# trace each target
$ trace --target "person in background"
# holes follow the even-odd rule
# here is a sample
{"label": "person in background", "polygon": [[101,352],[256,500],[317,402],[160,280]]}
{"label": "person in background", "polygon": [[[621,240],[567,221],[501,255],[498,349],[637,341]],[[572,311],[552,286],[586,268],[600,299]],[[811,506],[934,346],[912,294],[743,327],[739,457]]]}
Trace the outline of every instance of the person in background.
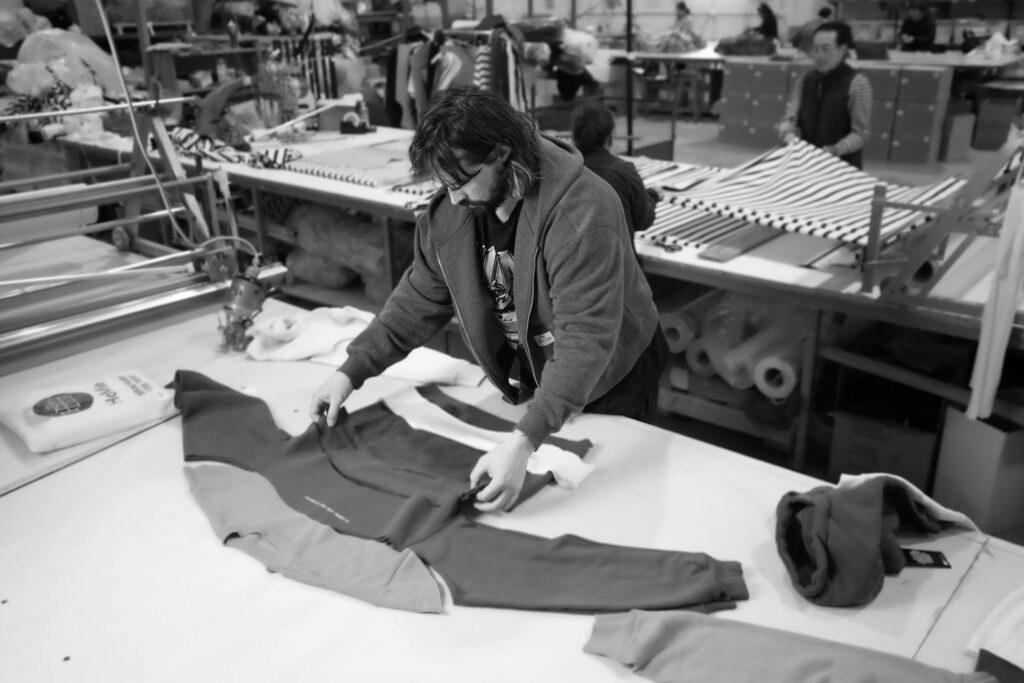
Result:
{"label": "person in background", "polygon": [[704,47],[705,41],[693,28],[690,10],[685,2],[676,2],[676,21],[671,29],[660,42],[658,46],[658,51],[679,53],[684,52],[690,52]]}
{"label": "person in background", "polygon": [[607,184],[585,168],[581,156],[571,145],[540,135],[532,118],[516,110],[498,94],[469,87],[456,87],[437,93],[418,123],[408,154],[416,177],[433,177],[444,186],[418,220],[413,240],[413,261],[372,323],[349,344],[347,361],[314,391],[309,416],[316,421],[326,412],[326,426],[335,426],[341,405],[356,388],[431,339],[455,317],[473,358],[508,402],[527,402],[525,413],[503,443],[480,457],[470,476],[469,487],[484,486],[475,496],[479,510],[511,510],[523,487],[528,457],[572,416],[582,412],[613,414],[653,423],[657,413],[658,380],[667,361],[667,347],[648,283],[633,253],[622,209]]}
{"label": "person in background", "polygon": [[757,10],[761,23],[755,30],[768,40],[779,40],[778,25],[776,15],[768,5],[762,2],[758,5]]}
{"label": "person in background", "polygon": [[583,156],[584,165],[609,184],[619,197],[631,236],[638,230],[644,230],[653,223],[657,198],[656,190],[646,190],[634,165],[614,155],[610,151],[615,124],[613,115],[607,106],[597,100],[578,105],[574,112],[572,123],[572,136],[574,144]]}
{"label": "person in background", "polygon": [[872,91],[868,79],[848,65],[846,60],[853,43],[852,31],[845,22],[827,22],[815,29],[811,51],[814,67],[797,81],[779,127],[780,136],[785,144],[802,139],[840,158],[858,168],[862,168],[862,150],[868,139],[872,101]]}
{"label": "person in background", "polygon": [[902,22],[899,34],[900,48],[904,51],[930,51],[935,43],[936,31],[936,22],[930,11],[920,1],[912,0],[907,7],[907,15]]}
{"label": "person in background", "polygon": [[813,42],[813,35],[817,28],[825,22],[830,21],[833,13],[831,7],[824,7],[819,10],[817,17],[801,26],[795,33],[791,43],[803,53],[810,54]]}

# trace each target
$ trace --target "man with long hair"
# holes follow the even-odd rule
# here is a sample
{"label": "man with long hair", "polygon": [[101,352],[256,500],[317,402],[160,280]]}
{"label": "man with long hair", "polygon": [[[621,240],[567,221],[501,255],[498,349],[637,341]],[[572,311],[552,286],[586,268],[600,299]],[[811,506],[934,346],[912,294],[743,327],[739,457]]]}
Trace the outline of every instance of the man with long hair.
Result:
{"label": "man with long hair", "polygon": [[439,93],[420,120],[409,151],[413,170],[418,177],[433,177],[444,185],[416,224],[412,262],[374,322],[348,346],[348,360],[315,391],[309,413],[314,420],[326,410],[327,425],[334,425],[341,404],[354,389],[433,337],[455,314],[468,349],[490,380],[510,402],[529,400],[525,413],[505,442],[481,457],[470,476],[470,487],[486,484],[476,495],[480,510],[507,510],[514,506],[523,484],[528,456],[569,418],[581,411],[623,415],[651,422],[656,414],[657,382],[668,355],[650,290],[632,250],[619,197],[585,167],[573,147],[539,135],[534,122],[497,95],[472,88],[455,88]]}

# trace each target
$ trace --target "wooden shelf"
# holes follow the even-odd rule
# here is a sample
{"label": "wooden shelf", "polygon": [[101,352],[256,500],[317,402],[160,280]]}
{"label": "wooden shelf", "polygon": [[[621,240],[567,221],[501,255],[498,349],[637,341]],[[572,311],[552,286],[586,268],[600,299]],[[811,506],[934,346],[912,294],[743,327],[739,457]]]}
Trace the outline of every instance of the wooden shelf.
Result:
{"label": "wooden shelf", "polygon": [[752,421],[738,408],[694,396],[663,385],[659,390],[659,408],[666,411],[719,426],[762,439],[766,444],[784,451],[791,451],[795,442],[795,431],[793,427],[784,429],[768,427]]}

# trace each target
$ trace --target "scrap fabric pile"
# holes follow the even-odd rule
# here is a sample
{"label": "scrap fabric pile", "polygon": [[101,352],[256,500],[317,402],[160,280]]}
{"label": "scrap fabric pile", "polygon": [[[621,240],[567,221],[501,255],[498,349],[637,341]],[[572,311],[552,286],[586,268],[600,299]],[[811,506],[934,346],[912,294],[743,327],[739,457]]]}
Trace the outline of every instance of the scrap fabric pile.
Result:
{"label": "scrap fabric pile", "polygon": [[[928,186],[910,187],[887,183],[874,178],[808,143],[799,141],[790,145],[776,148],[725,174],[721,174],[669,201],[717,215],[731,217],[786,231],[833,239],[853,246],[866,246],[870,230],[873,194],[877,185],[885,186],[887,200],[906,204],[935,205],[952,197],[966,182],[963,178],[949,178]],[[880,235],[883,243],[891,241],[906,231],[922,226],[935,212],[903,208],[886,208],[882,214]]]}

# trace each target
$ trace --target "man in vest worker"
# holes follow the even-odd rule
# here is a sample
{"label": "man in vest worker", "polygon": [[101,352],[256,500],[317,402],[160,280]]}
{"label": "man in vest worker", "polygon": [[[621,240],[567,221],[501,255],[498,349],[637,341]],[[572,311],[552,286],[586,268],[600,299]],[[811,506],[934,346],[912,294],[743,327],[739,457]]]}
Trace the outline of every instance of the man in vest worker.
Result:
{"label": "man in vest worker", "polygon": [[845,63],[853,44],[852,31],[846,23],[835,21],[823,23],[815,30],[810,54],[815,67],[796,82],[779,129],[782,140],[787,144],[802,138],[858,168],[862,168],[862,151],[868,139],[872,104],[871,86],[866,77]]}

